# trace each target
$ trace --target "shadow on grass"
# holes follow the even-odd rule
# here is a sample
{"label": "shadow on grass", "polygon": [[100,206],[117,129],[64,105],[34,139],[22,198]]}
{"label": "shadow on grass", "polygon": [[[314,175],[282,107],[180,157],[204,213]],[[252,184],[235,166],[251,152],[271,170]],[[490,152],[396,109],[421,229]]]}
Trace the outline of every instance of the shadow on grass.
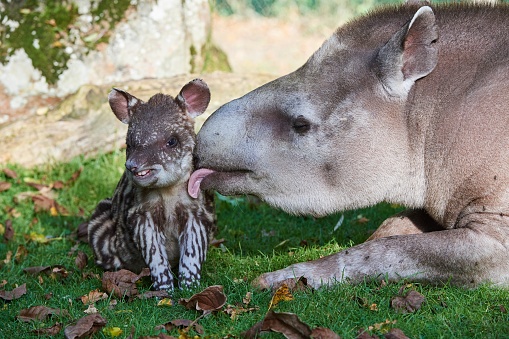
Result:
{"label": "shadow on grass", "polygon": [[231,198],[218,195],[216,199],[219,232],[217,238],[224,238],[226,247],[234,253],[244,255],[278,253],[290,251],[295,248],[313,246],[322,246],[333,241],[342,246],[348,246],[364,242],[387,217],[404,210],[401,206],[382,203],[373,207],[338,213],[321,218],[316,218],[309,216],[294,216],[273,208],[253,197],[245,197]]}

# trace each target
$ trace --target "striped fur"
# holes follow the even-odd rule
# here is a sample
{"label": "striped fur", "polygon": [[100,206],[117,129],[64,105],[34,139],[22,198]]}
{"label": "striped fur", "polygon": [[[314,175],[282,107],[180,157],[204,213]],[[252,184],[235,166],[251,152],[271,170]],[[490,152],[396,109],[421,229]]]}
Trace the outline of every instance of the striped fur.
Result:
{"label": "striped fur", "polygon": [[[187,181],[193,168],[192,159],[195,139],[194,124],[187,111],[193,108],[191,100],[202,94],[203,88],[196,89],[193,82],[184,87],[194,95],[187,94],[190,102],[186,101],[186,93],[181,92],[176,99],[167,95],[157,94],[146,103],[121,90],[110,94],[110,105],[119,119],[129,124],[127,136],[126,169],[119,182],[112,197],[99,202],[88,224],[88,238],[95,255],[97,264],[107,270],[117,270],[123,268],[138,272],[149,266],[154,289],[172,289],[175,283],[173,275],[177,269],[179,286],[186,287],[199,282],[202,264],[205,260],[208,244],[216,230],[213,198],[211,194],[203,192],[195,200],[187,194]],[[178,139],[177,146],[167,140]]]}

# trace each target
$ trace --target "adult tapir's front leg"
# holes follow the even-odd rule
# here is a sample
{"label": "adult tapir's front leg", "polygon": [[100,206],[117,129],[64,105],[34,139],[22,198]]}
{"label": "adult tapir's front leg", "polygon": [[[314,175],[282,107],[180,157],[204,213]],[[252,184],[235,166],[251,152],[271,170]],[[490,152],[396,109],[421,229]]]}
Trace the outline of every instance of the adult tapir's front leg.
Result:
{"label": "adult tapir's front leg", "polygon": [[416,281],[436,283],[447,282],[457,285],[472,287],[480,283],[487,282],[502,285],[509,285],[509,229],[506,218],[493,215],[470,223],[463,228],[417,234],[393,236],[375,239],[340,252],[314,261],[295,264],[284,269],[262,275],[253,282],[255,286],[267,288],[285,279],[303,276],[307,278],[308,283],[315,288],[338,281],[360,282],[365,278],[371,277],[379,279],[387,278],[392,281],[407,278]]}
{"label": "adult tapir's front leg", "polygon": [[206,230],[206,228],[201,220],[191,213],[188,218],[184,229],[179,239],[180,252],[179,271],[179,287],[188,287],[200,281],[202,264],[206,258],[206,253],[208,245],[208,236]]}
{"label": "adult tapir's front leg", "polygon": [[137,240],[137,244],[145,262],[150,270],[151,276],[153,283],[153,288],[157,290],[173,289],[174,285],[173,278],[170,265],[165,247],[166,237],[161,229],[161,225],[157,224],[158,217],[147,211],[142,212],[138,212],[131,216],[132,220],[129,224],[134,225],[134,236]]}

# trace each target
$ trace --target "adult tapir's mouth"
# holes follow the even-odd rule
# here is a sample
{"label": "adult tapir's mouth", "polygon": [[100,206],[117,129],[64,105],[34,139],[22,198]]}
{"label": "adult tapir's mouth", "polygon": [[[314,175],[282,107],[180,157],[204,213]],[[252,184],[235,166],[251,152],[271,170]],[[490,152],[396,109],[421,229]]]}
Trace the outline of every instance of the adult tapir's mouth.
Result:
{"label": "adult tapir's mouth", "polygon": [[[241,177],[245,177],[246,174],[251,172],[246,170],[224,171],[208,169],[209,168],[202,168],[193,172],[190,177],[188,183],[188,192],[191,197],[197,198],[200,190],[201,189],[218,188],[218,186],[228,185],[228,182],[232,182]],[[226,193],[235,193],[233,192],[225,192]],[[206,178],[206,182],[202,183]]]}

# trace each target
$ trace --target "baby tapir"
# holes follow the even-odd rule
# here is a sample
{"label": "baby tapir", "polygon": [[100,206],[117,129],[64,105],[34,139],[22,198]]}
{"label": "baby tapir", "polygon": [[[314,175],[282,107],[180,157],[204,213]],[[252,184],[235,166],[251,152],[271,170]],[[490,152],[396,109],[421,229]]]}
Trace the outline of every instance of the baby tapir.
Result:
{"label": "baby tapir", "polygon": [[121,122],[128,124],[125,170],[112,197],[101,201],[98,205],[88,225],[88,237],[96,258],[96,263],[107,270],[128,269],[136,272],[149,266],[154,289],[171,289],[175,286],[172,271],[178,267],[178,280],[181,288],[200,281],[201,265],[205,259],[208,243],[216,231],[213,197],[205,193],[193,200],[187,193],[187,181],[193,169],[193,150],[195,145],[194,118],[204,112],[210,100],[210,92],[205,82],[196,78],[184,86],[176,98],[162,94],[153,95],[146,103],[122,90],[114,89],[110,92],[108,99],[113,112]]}

